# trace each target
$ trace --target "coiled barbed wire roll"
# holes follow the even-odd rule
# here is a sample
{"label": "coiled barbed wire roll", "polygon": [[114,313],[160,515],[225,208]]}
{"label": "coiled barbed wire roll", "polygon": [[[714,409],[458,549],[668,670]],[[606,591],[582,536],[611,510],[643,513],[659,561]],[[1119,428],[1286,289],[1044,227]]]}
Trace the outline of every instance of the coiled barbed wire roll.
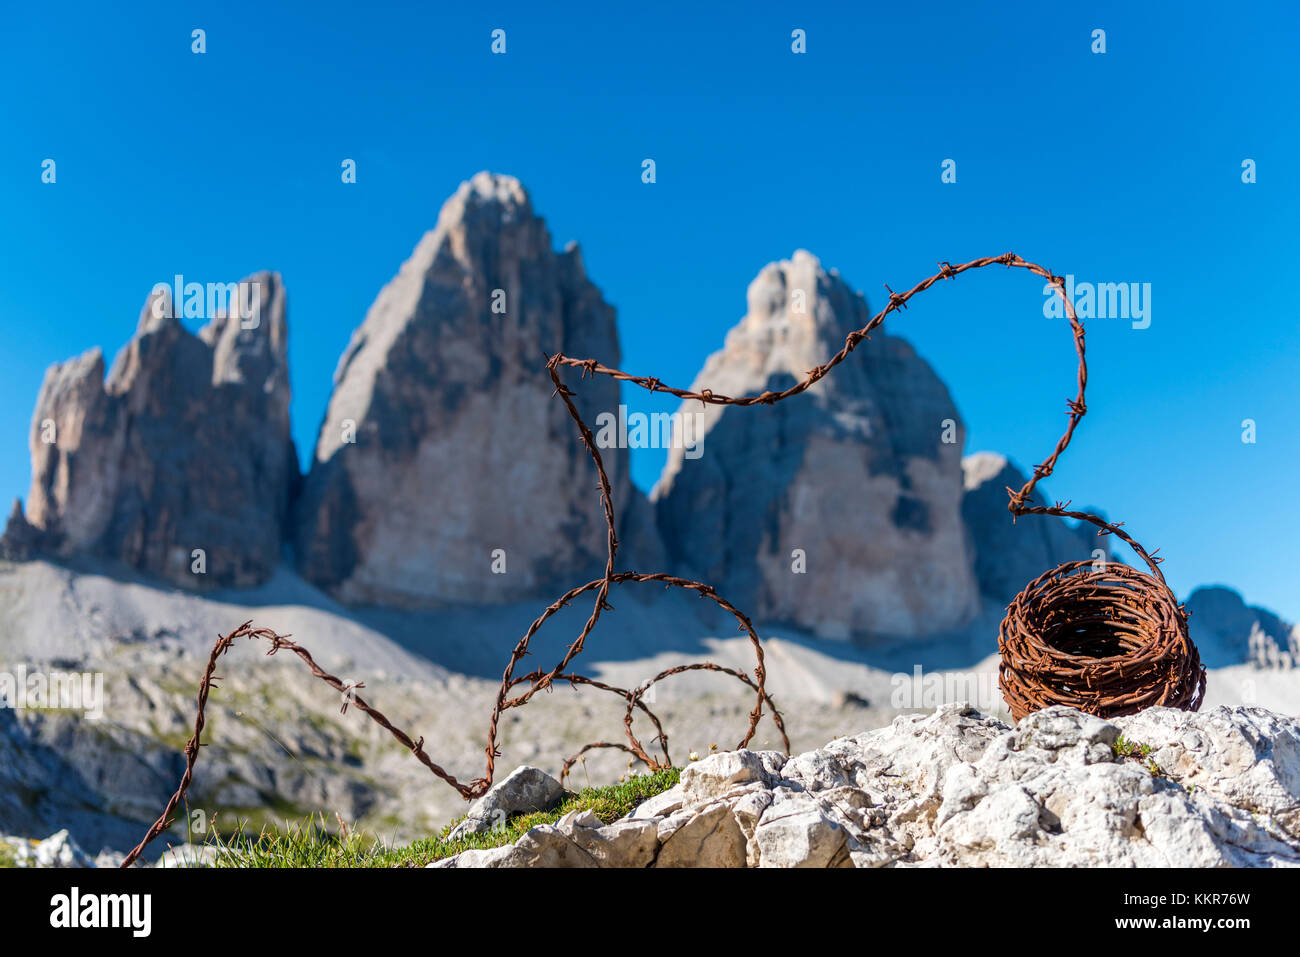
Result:
{"label": "coiled barbed wire roll", "polygon": [[1207,676],[1188,631],[1187,615],[1163,581],[1117,561],[1064,563],[1031,582],[1009,605],[999,633],[1000,669],[998,682],[1015,721],[1034,711],[1055,705],[1064,705],[1104,717],[1131,714],[1153,705],[1197,711],[1203,699]]}

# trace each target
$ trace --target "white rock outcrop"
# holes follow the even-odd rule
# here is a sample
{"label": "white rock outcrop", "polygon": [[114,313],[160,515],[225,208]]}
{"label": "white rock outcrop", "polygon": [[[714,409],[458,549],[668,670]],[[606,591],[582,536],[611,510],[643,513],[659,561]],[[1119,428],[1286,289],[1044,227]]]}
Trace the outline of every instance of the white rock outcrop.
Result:
{"label": "white rock outcrop", "polygon": [[556,824],[532,829],[514,845],[487,851],[467,851],[431,867],[511,866],[741,867],[1026,866],[1153,867],[1300,866],[1300,721],[1255,708],[1218,708],[1203,715],[1161,708],[1109,721],[1059,706],[1030,715],[1013,729],[962,705],[948,705],[929,715],[902,715],[886,728],[832,741],[825,748],[788,758],[776,752],[739,751],[712,755],[683,769],[680,783],[609,826],[576,811]]}

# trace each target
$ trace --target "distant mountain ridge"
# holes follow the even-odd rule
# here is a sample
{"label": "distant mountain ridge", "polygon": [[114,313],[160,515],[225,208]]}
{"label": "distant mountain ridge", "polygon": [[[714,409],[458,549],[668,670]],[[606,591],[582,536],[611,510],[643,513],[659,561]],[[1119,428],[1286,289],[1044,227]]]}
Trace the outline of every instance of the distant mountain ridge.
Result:
{"label": "distant mountain ridge", "polygon": [[[217,319],[192,335],[150,296],[136,331],[106,377],[99,349],[49,369],[38,397],[31,430],[32,484],[25,510],[16,502],[0,546],[0,557],[103,557],[192,590],[255,586],[267,581],[287,547],[304,577],[349,604],[412,607],[547,598],[601,573],[606,532],[590,461],[542,369],[543,352],[621,361],[615,311],[588,276],[576,244],[558,251],[520,181],[483,171],[460,185],[394,278],[381,291],[341,358],[308,475],[300,475],[289,432],[286,291],[277,273],[249,277],[264,289],[261,319],[250,329],[236,317]],[[1034,517],[1011,523],[1004,488],[1024,483],[1019,469],[994,452],[961,456],[965,426],[942,380],[904,339],[879,332],[804,398],[769,408],[703,408],[702,456],[674,448],[649,500],[630,482],[626,448],[601,449],[614,491],[620,567],[700,576],[761,622],[784,623],[827,637],[915,638],[963,628],[990,602],[1005,603],[1032,578],[1061,561],[1096,557],[1105,540],[1066,523]],[[763,267],[748,289],[748,311],[704,364],[694,384],[741,396],[787,385],[830,356],[871,314],[865,299],[809,252]],[[1295,661],[1293,626],[1217,590],[1193,595],[1194,621],[1227,659]],[[575,401],[588,424],[619,406],[618,383],[598,376],[575,385]]]}

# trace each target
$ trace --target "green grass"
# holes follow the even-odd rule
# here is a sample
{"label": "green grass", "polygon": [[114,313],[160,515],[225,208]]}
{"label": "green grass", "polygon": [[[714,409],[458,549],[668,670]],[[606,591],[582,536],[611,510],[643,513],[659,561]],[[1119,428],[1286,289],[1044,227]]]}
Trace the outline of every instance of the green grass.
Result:
{"label": "green grass", "polygon": [[1113,750],[1117,759],[1132,758],[1138,760],[1147,758],[1152,750],[1149,745],[1132,742],[1120,735],[1116,740],[1113,746]]}
{"label": "green grass", "polygon": [[264,827],[255,838],[240,832],[223,837],[214,826],[206,843],[217,848],[216,868],[290,868],[419,867],[469,849],[488,849],[510,844],[534,826],[553,823],[574,810],[591,809],[602,822],[611,823],[627,814],[643,801],[678,784],[680,771],[672,767],[606,788],[587,788],[578,793],[567,792],[560,804],[552,810],[515,816],[506,821],[504,826],[487,833],[451,841],[448,835],[459,819],[446,826],[438,836],[423,839],[403,847],[390,846],[374,836],[341,827],[331,832],[322,816],[291,825],[284,829]]}
{"label": "green grass", "polygon": [[1164,777],[1164,772],[1150,756],[1153,750],[1150,745],[1132,742],[1120,735],[1112,747],[1117,760],[1131,759],[1142,765],[1153,777]]}
{"label": "green grass", "polygon": [[17,868],[17,859],[16,854],[13,849],[7,846],[0,846],[0,868]]}

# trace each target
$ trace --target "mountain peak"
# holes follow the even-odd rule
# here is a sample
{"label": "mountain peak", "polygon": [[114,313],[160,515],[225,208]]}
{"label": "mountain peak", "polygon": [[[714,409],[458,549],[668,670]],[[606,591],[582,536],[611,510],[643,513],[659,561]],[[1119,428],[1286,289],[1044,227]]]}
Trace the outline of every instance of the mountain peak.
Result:
{"label": "mountain peak", "polygon": [[275,294],[255,324],[235,318],[214,318],[200,338],[180,325],[171,292],[161,284],[149,294],[134,334],[118,354],[106,379],[102,352],[96,349],[47,370],[36,405],[31,432],[32,481],[24,520],[12,516],[4,538],[16,549],[53,551],[57,555],[89,554],[114,560],[187,587],[260,584],[279,558],[284,523],[298,470],[291,442],[283,291],[277,275],[261,274],[245,282],[259,282]]}
{"label": "mountain peak", "polygon": [[[586,451],[542,366],[543,355],[561,352],[617,363],[619,353],[614,310],[587,278],[575,246],[557,254],[543,220],[534,213],[524,187],[514,177],[482,172],[463,183],[444,204],[437,223],[380,293],[341,359],[299,507],[298,556],[304,575],[346,601],[415,606],[446,601],[510,601],[545,592],[547,584],[596,573],[603,564],[606,530],[590,493]],[[603,379],[587,384],[573,399],[586,421],[619,405],[618,383]],[[627,451],[606,450],[604,461],[621,515],[637,500],[627,476]],[[509,558],[509,574],[488,560],[493,548]],[[652,522],[646,505],[643,525],[653,548]]]}
{"label": "mountain peak", "polygon": [[[880,332],[860,344],[852,357],[804,394],[769,408],[740,409],[686,402],[680,414],[695,416],[693,448],[675,442],[652,496],[661,530],[674,558],[764,620],[790,623],[826,637],[845,638],[851,634],[916,635],[961,626],[973,615],[978,600],[960,510],[962,491],[960,418],[942,381],[905,341]],[[799,249],[789,259],[766,264],[747,288],[748,313],[727,333],[722,350],[710,355],[690,389],[740,396],[787,389],[838,352],[847,334],[866,325],[871,315],[864,297],[807,250]],[[953,442],[942,441],[944,422],[951,422]],[[799,572],[804,561],[817,574]]]}
{"label": "mountain peak", "polygon": [[486,202],[495,201],[503,204],[530,205],[530,201],[526,190],[520,180],[510,175],[494,173],[486,169],[473,175],[469,180],[462,183],[455,195],[471,194],[477,200]]}
{"label": "mountain peak", "polygon": [[463,182],[444,204],[438,216],[438,231],[442,232],[459,224],[489,221],[504,223],[536,219],[530,198],[522,183],[515,177],[484,170]]}

